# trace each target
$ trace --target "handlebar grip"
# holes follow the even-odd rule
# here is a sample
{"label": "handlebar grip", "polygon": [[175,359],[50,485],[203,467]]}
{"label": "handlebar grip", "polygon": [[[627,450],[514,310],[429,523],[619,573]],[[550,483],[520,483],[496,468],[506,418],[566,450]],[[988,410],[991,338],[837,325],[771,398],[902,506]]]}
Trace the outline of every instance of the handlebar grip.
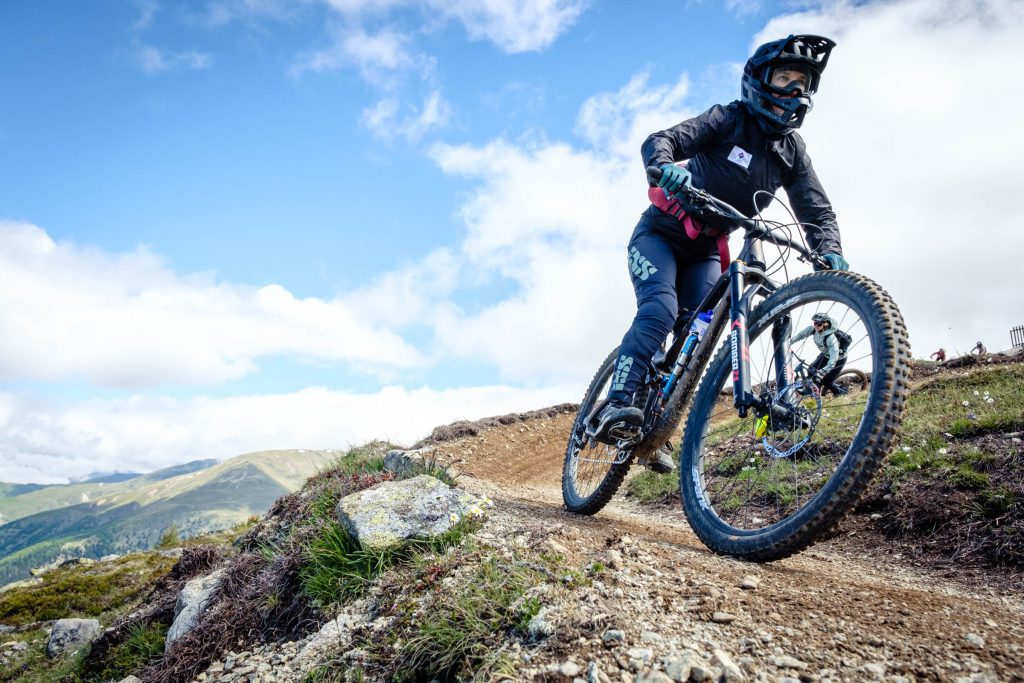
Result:
{"label": "handlebar grip", "polygon": [[650,183],[653,185],[657,184],[660,180],[662,176],[662,172],[660,168],[655,166],[647,166],[646,169],[647,177]]}

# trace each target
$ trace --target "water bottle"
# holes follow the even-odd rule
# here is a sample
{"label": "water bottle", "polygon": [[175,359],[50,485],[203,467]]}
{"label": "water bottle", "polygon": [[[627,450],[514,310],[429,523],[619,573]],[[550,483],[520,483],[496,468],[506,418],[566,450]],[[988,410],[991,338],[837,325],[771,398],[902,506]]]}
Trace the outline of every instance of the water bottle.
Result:
{"label": "water bottle", "polygon": [[699,340],[705,332],[713,316],[713,311],[705,311],[703,312],[699,312],[691,325],[690,332],[696,334]]}
{"label": "water bottle", "polygon": [[682,374],[691,354],[702,336],[706,331],[713,316],[713,311],[707,311],[698,313],[691,324],[690,331],[685,341],[668,380],[664,383],[663,390],[664,399],[668,397],[676,381]]}

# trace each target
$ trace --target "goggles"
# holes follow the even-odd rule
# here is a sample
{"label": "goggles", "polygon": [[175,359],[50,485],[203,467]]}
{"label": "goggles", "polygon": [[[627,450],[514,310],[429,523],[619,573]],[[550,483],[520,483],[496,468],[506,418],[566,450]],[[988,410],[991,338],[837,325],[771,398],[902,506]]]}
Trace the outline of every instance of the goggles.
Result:
{"label": "goggles", "polygon": [[782,95],[811,95],[815,92],[817,83],[816,74],[806,67],[798,65],[789,64],[775,67],[771,70],[767,82],[775,93]]}

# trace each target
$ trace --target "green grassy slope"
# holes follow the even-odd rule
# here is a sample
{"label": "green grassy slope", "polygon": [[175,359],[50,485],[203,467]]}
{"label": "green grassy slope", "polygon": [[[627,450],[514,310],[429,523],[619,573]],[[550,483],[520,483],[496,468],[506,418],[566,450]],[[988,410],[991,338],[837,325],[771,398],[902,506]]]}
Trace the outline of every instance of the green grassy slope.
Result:
{"label": "green grassy slope", "polygon": [[[123,553],[152,547],[167,528],[173,525],[185,537],[233,526],[253,515],[261,514],[282,494],[298,489],[335,451],[290,450],[257,452],[236,457],[202,470],[155,480],[148,476],[106,487],[105,494],[87,502],[78,502],[24,516],[0,526],[0,584],[26,577],[29,569],[53,560],[60,555],[98,557],[112,553]],[[43,494],[46,490],[40,490],[27,495]],[[46,487],[67,489],[72,487]]]}

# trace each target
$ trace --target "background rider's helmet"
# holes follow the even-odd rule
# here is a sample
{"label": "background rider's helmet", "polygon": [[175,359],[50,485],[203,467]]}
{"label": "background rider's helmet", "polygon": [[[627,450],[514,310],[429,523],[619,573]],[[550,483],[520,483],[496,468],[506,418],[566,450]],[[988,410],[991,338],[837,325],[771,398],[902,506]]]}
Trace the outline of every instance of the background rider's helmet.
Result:
{"label": "background rider's helmet", "polygon": [[[741,81],[741,98],[747,108],[755,117],[765,134],[785,135],[802,124],[805,114],[814,106],[810,96],[816,92],[831,51],[836,43],[828,38],[812,35],[791,35],[787,38],[769,42],[759,47],[746,63]],[[799,81],[781,79],[782,74],[787,71],[800,71],[804,76],[805,87],[799,87]]]}
{"label": "background rider's helmet", "polygon": [[812,315],[812,322],[817,323],[828,323],[831,328],[832,321],[829,315],[825,313],[816,313]]}

